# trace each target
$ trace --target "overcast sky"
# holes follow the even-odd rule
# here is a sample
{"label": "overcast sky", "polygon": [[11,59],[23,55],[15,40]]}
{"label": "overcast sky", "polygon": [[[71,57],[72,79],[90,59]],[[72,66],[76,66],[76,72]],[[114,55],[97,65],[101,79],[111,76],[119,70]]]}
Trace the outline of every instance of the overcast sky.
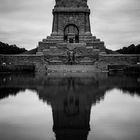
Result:
{"label": "overcast sky", "polygon": [[[56,0],[0,0],[0,41],[11,44],[16,44],[20,47],[25,47],[26,49],[30,49],[35,48],[40,40],[41,40],[51,33],[52,27],[52,9]],[[105,42],[106,47],[114,50],[122,47],[127,46],[133,43],[138,45],[140,42],[140,0],[88,0],[88,4],[91,10],[91,25],[92,33]]]}

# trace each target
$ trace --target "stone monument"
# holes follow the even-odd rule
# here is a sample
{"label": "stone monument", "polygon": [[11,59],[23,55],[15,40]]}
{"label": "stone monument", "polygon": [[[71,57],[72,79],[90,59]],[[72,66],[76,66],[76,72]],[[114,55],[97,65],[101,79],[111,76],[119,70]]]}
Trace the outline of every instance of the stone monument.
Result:
{"label": "stone monument", "polygon": [[44,61],[50,65],[65,65],[63,64],[72,65],[93,65],[98,59],[99,54],[101,53],[105,53],[105,49],[104,42],[101,41],[94,36],[93,36],[91,32],[90,21],[90,10],[87,4],[87,0],[55,0],[56,2],[55,6],[53,10],[53,22],[52,31],[51,35],[39,42],[37,54],[43,54],[44,56]]}

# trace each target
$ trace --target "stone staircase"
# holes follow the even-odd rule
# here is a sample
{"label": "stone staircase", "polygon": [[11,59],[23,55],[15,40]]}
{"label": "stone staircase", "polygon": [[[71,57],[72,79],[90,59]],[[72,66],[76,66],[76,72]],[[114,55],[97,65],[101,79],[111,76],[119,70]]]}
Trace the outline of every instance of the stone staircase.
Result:
{"label": "stone staircase", "polygon": [[[64,42],[64,36],[62,35],[57,35],[53,36],[49,36],[45,39],[44,39],[40,42],[39,43],[38,52],[42,52],[44,49],[48,49],[54,47],[64,46],[67,42]],[[91,47],[94,49],[99,49],[101,51],[105,51],[105,49],[104,42],[97,38],[95,37],[97,36],[87,35],[80,35],[79,38],[79,43],[76,44],[82,44],[84,43],[86,48]]]}

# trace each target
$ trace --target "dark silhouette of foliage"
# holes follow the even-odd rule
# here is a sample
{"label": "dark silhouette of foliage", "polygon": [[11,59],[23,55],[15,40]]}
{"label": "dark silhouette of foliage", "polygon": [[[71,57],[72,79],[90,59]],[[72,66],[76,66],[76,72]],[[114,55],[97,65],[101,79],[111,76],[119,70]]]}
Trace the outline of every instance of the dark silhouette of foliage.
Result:
{"label": "dark silhouette of foliage", "polygon": [[119,54],[119,53],[110,49],[108,49],[106,48],[105,50],[107,54]]}
{"label": "dark silhouette of foliage", "polygon": [[26,48],[20,48],[15,45],[11,45],[1,42],[0,43],[0,54],[20,54],[28,50],[24,49]]}
{"label": "dark silhouette of foliage", "polygon": [[125,54],[140,54],[140,44],[135,46],[133,43],[132,45],[131,45],[128,47],[124,47],[121,49],[117,50],[118,53]]}
{"label": "dark silhouette of foliage", "polygon": [[37,52],[37,48],[35,48],[33,49],[25,52],[22,54],[36,54]]}

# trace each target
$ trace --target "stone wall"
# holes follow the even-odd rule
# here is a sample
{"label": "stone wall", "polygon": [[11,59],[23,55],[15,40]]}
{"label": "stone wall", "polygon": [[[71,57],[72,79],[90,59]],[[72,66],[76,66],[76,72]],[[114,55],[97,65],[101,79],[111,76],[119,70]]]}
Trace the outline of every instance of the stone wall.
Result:
{"label": "stone wall", "polygon": [[56,0],[56,4],[55,7],[87,7],[87,0]]}
{"label": "stone wall", "polygon": [[91,32],[90,27],[90,18],[89,20],[90,10],[87,8],[54,8],[53,11],[53,27],[52,34],[61,35],[65,34],[64,33],[64,28],[68,25],[72,24],[76,26],[78,28],[79,32],[80,35],[84,34],[88,32],[89,33]]}
{"label": "stone wall", "polygon": [[9,65],[35,65],[36,71],[42,71],[44,70],[43,65],[44,67],[44,56],[42,55],[0,55],[0,65],[4,65],[2,64]]}
{"label": "stone wall", "polygon": [[[46,70],[48,63],[49,62],[45,61],[45,56],[43,55],[0,55],[0,65],[2,65],[4,63],[8,65],[35,65],[37,73],[38,72],[42,72],[46,71]],[[140,63],[140,55],[122,55],[118,54],[116,55],[112,55],[100,54],[98,58],[94,64],[92,65],[96,68],[96,72],[98,68],[99,71],[107,71],[108,69],[108,65],[132,65]]]}
{"label": "stone wall", "polygon": [[116,55],[112,54],[108,55],[104,54],[100,54],[99,57],[99,59],[96,64],[97,68],[98,68],[103,71],[109,70],[108,69],[108,65],[132,65],[140,63],[140,55],[129,55],[115,54]]}
{"label": "stone wall", "polygon": [[64,29],[67,25],[72,24],[76,25],[78,27],[79,31],[80,34],[84,34],[87,29],[86,28],[86,22],[87,22],[89,21],[85,21],[86,17],[84,13],[73,13],[65,14],[66,13],[59,15],[58,26],[58,31],[61,35],[62,34],[64,33]]}

